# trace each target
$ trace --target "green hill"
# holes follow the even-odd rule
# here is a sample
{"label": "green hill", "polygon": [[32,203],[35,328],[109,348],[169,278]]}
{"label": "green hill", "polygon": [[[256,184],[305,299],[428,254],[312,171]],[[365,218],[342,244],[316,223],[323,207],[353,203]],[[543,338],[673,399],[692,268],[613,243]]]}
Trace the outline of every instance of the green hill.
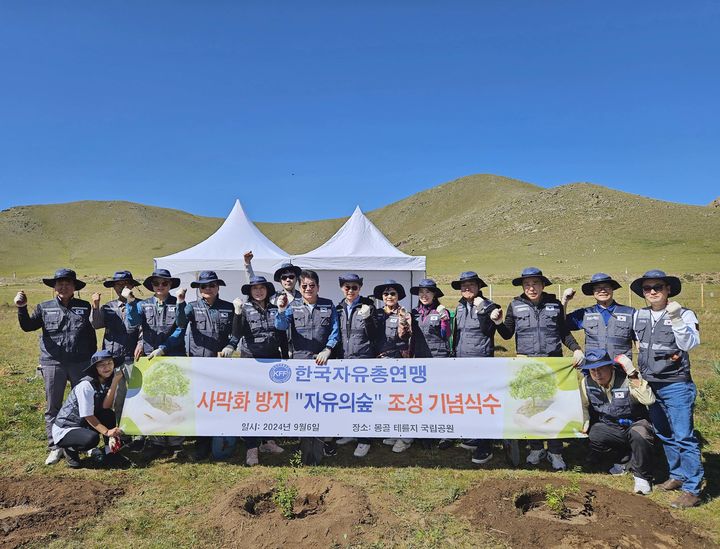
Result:
{"label": "green hill", "polygon": [[[368,213],[369,218],[405,253],[428,256],[428,271],[444,282],[462,270],[475,269],[491,280],[503,280],[528,265],[536,265],[558,278],[577,278],[599,270],[631,276],[653,266],[680,273],[717,273],[720,269],[720,208],[682,205],[624,193],[584,182],[545,189],[528,183],[493,175],[473,175],[443,184]],[[170,254],[197,243],[216,230],[223,219],[196,216],[180,211],[130,203],[85,201],[66,204],[16,207],[0,212],[0,276],[39,276],[52,271],[58,265],[73,265],[83,275],[105,275],[124,265],[142,274],[151,269],[153,257]],[[320,245],[341,226],[345,218],[298,223],[258,223],[259,228],[288,253],[302,253]]]}

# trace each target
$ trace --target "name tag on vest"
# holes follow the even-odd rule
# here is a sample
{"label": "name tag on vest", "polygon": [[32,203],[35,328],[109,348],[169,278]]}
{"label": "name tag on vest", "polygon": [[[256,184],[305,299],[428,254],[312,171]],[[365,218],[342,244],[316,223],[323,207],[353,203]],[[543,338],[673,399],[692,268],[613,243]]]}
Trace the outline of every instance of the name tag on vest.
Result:
{"label": "name tag on vest", "polygon": [[627,391],[625,390],[615,390],[612,392],[613,398],[614,399],[623,399],[627,398]]}
{"label": "name tag on vest", "polygon": [[326,307],[322,307],[318,309],[320,313],[325,313],[329,311],[330,310]]}
{"label": "name tag on vest", "polygon": [[169,313],[170,312],[175,312],[176,308],[176,306],[174,305],[169,305],[167,309]]}

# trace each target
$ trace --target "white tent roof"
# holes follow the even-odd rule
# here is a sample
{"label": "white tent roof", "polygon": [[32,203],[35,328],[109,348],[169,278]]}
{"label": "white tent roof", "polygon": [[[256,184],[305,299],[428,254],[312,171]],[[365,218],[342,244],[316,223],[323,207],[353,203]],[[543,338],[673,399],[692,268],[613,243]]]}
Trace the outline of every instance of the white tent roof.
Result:
{"label": "white tent roof", "polygon": [[398,250],[362,212],[358,205],[351,217],[326,243],[307,253],[293,257],[293,263],[306,268],[319,270],[380,271],[426,271],[426,258],[422,256],[410,256]]}

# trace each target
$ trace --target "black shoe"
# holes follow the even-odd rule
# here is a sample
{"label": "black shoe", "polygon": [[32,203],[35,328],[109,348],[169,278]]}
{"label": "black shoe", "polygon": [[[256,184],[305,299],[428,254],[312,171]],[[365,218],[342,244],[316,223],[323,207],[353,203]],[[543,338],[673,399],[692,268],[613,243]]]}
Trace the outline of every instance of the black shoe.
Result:
{"label": "black shoe", "polygon": [[100,466],[106,468],[126,468],[130,466],[131,462],[119,453],[111,454],[103,454],[97,461]]}
{"label": "black shoe", "polygon": [[143,450],[145,445],[145,437],[137,437],[126,445],[127,449],[132,452],[138,452]]}
{"label": "black shoe", "polygon": [[439,449],[444,450],[451,448],[454,444],[454,441],[450,439],[441,439],[438,445]]}
{"label": "black shoe", "polygon": [[76,469],[81,467],[80,457],[79,456],[79,452],[76,450],[68,448],[64,448],[65,459],[68,467]]}
{"label": "black shoe", "polygon": [[492,452],[484,449],[480,447],[476,447],[474,451],[471,459],[472,463],[478,464],[482,464],[486,463],[491,460],[493,456]]}
{"label": "black shoe", "polygon": [[327,457],[332,457],[337,455],[337,447],[334,442],[324,442],[323,451],[323,455]]}
{"label": "black shoe", "polygon": [[148,461],[155,459],[162,455],[164,448],[155,444],[150,443],[146,443],[143,449],[142,454],[144,459]]}
{"label": "black shoe", "polygon": [[432,448],[432,439],[420,439],[420,447],[425,450],[431,450]]}
{"label": "black shoe", "polygon": [[483,443],[481,439],[467,439],[460,442],[459,446],[462,448],[468,450],[474,450]]}
{"label": "black shoe", "polygon": [[195,444],[194,451],[192,455],[192,461],[203,461],[209,458],[211,453],[212,445],[212,439],[208,437],[207,440],[202,440],[198,439]]}

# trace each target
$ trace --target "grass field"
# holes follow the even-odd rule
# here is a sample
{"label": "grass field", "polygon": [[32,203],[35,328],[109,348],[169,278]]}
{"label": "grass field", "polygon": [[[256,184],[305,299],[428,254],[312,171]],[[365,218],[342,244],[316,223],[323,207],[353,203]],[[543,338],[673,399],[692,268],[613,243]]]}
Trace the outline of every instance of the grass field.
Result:
{"label": "grass field", "polygon": [[[44,400],[42,380],[34,374],[37,357],[37,333],[25,334],[18,327],[12,297],[22,284],[0,285],[0,462],[4,477],[51,478],[61,480],[86,478],[124,489],[124,495],[98,515],[80,520],[75,528],[30,544],[39,547],[99,546],[108,547],[219,547],[229,542],[215,518],[218,505],[237,483],[266,480],[276,484],[278,476],[340,483],[362,493],[375,514],[372,524],[363,526],[363,536],[334,546],[403,547],[457,547],[508,546],[503,529],[487,529],[450,511],[454,502],[463,498],[470,489],[492,479],[537,479],[541,484],[550,473],[546,470],[510,469],[497,447],[493,461],[479,469],[471,465],[469,452],[459,449],[424,451],[415,447],[403,454],[394,454],[377,443],[363,462],[352,457],[352,445],[341,448],[338,456],[323,463],[323,467],[298,469],[289,465],[291,452],[271,457],[262,455],[260,468],[245,468],[242,448],[230,462],[197,464],[162,460],[125,470],[67,469],[64,462],[49,468],[42,464],[46,454],[42,411]],[[705,286],[705,307],[700,306],[699,284],[688,283],[677,300],[696,311],[701,323],[702,345],[691,354],[694,375],[700,389],[695,424],[702,437],[707,483],[704,506],[686,511],[672,511],[673,520],[687,522],[720,543],[720,390],[720,286]],[[554,476],[565,480],[578,479],[627,491],[632,487],[632,478],[570,472]],[[51,296],[51,291],[36,283],[23,283],[32,305]],[[565,455],[570,467],[581,464],[583,453],[579,443],[569,445]],[[511,286],[495,285],[492,292],[503,307],[516,292]],[[672,496],[655,491],[648,499],[666,507]],[[514,354],[514,344],[497,339],[501,356]],[[446,287],[445,305],[452,306],[459,295]],[[267,531],[267,546],[273,546],[273,530]],[[572,305],[580,306],[589,302],[578,297]],[[91,285],[82,294],[86,299],[94,289]],[[242,546],[242,532],[238,532],[237,545]],[[104,289],[103,302],[110,297]]]}

